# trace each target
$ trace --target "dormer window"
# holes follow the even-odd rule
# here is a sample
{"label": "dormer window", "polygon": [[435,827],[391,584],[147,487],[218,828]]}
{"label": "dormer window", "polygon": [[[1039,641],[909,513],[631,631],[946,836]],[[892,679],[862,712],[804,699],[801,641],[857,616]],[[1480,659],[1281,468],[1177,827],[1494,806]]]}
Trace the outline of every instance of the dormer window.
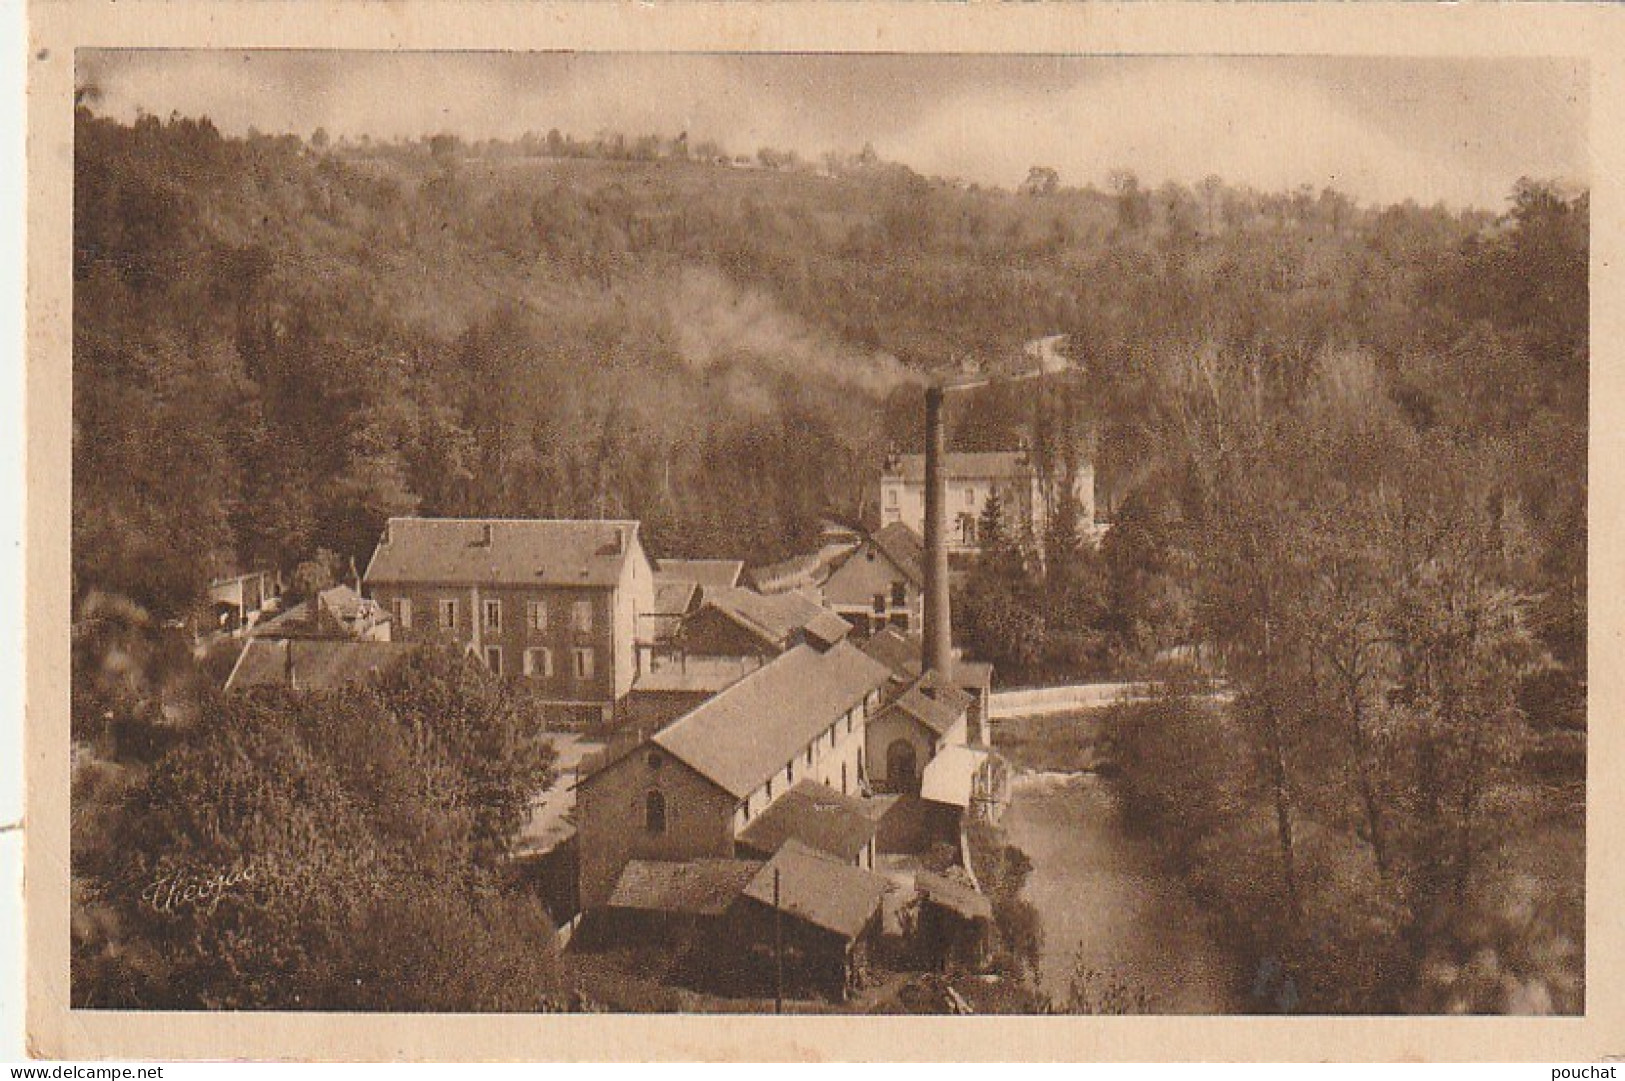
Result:
{"label": "dormer window", "polygon": [[651,790],[646,794],[645,805],[645,828],[648,833],[657,835],[662,834],[666,831],[667,823],[667,808],[664,794],[657,790]]}

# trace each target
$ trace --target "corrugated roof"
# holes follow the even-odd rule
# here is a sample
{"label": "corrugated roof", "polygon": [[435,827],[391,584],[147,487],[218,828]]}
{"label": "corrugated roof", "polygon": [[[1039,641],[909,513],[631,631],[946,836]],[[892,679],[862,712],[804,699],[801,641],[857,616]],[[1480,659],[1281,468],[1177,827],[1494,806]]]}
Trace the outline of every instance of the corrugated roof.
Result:
{"label": "corrugated roof", "polygon": [[303,690],[329,690],[367,678],[416,648],[410,643],[339,639],[250,638],[225,685],[226,691],[238,691],[257,686],[277,685],[288,686],[290,682],[290,651],[293,687]]}
{"label": "corrugated roof", "polygon": [[[630,547],[640,525],[635,521],[583,520],[391,518],[364,576],[368,583],[481,583],[515,585],[612,586],[619,582]],[[490,544],[484,544],[485,530],[490,529]]]}
{"label": "corrugated roof", "polygon": [[730,588],[738,585],[744,568],[744,561],[721,559],[661,559],[658,563],[657,574],[670,580],[691,582],[705,588]]}
{"label": "corrugated roof", "polygon": [[795,634],[825,614],[826,610],[810,599],[795,592],[766,595],[744,588],[715,588],[704,591],[704,606],[713,608],[775,649],[786,648]]}
{"label": "corrugated roof", "polygon": [[874,837],[878,819],[865,808],[863,799],[845,795],[821,783],[805,780],[797,784],[754,820],[738,837],[740,842],[759,852],[773,854],[789,840],[800,841],[815,850],[848,862],[855,860]]}
{"label": "corrugated roof", "polygon": [[774,871],[779,874],[779,907],[782,912],[847,939],[855,938],[874,916],[889,885],[888,880],[882,876],[819,854],[798,841],[786,841],[769,862],[760,868],[744,890],[744,896],[771,908],[774,902]]}
{"label": "corrugated roof", "polygon": [[967,919],[974,920],[991,920],[993,915],[991,903],[988,898],[968,885],[924,870],[915,873],[915,888],[924,901],[946,908]]}
{"label": "corrugated roof", "polygon": [[923,584],[925,554],[922,539],[906,524],[898,520],[884,527],[871,537],[875,545],[916,587]]}
{"label": "corrugated roof", "polygon": [[[1030,460],[1024,451],[998,451],[994,452],[951,452],[946,455],[944,466],[945,479],[950,484],[957,480],[978,479],[1028,479],[1032,474]],[[924,484],[924,454],[904,454],[897,456],[893,467],[887,470],[887,476],[900,477],[907,483]]]}
{"label": "corrugated roof", "polygon": [[740,799],[755,791],[865,696],[886,683],[887,669],[844,640],[824,651],[807,644],[798,645],[716,695],[654,736],[655,742],[736,797]]}
{"label": "corrugated roof", "polygon": [[695,859],[683,861],[658,861],[632,860],[625,867],[616,882],[608,902],[609,907],[643,911],[670,912],[701,916],[715,916],[724,913],[764,865],[759,861],[724,859]]}

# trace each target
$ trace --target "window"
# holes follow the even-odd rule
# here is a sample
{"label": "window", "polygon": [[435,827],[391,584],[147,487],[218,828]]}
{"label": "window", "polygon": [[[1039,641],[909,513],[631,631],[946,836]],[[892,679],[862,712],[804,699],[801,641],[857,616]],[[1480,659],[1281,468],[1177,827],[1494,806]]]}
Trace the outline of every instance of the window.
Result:
{"label": "window", "polygon": [[967,506],[975,506],[975,492],[974,488],[968,487],[964,489],[964,501]]}
{"label": "window", "polygon": [[553,668],[551,650],[543,647],[525,649],[523,656],[523,670],[525,676],[530,677],[550,678],[553,674]]}
{"label": "window", "polygon": [[458,602],[454,599],[442,599],[439,603],[439,625],[442,629],[455,630],[458,623]]}
{"label": "window", "polygon": [[853,727],[853,711],[849,711],[846,716],[846,731],[849,736],[852,733]]}
{"label": "window", "polygon": [[894,627],[903,632],[907,632],[909,628],[909,614],[905,612],[893,613],[889,618],[888,622],[890,626]]}
{"label": "window", "polygon": [[975,546],[977,542],[977,520],[972,514],[963,513],[958,516],[957,524],[960,535],[960,543],[965,546]]}
{"label": "window", "polygon": [[393,604],[394,620],[397,626],[403,629],[410,629],[412,625],[412,603],[410,598],[404,597],[394,598]]}
{"label": "window", "polygon": [[646,794],[645,803],[645,828],[648,833],[655,834],[662,834],[666,831],[667,819],[667,810],[665,798],[659,790],[651,790]]}
{"label": "window", "polygon": [[844,761],[841,765],[841,791],[843,795],[848,793],[848,776],[847,765]]}
{"label": "window", "polygon": [[893,581],[891,588],[891,603],[893,607],[901,607],[906,606],[907,600],[905,581]]}
{"label": "window", "polygon": [[837,735],[837,725],[832,725],[828,733],[831,749],[836,745]]}
{"label": "window", "polygon": [[545,601],[528,601],[527,606],[527,626],[534,631],[546,631],[548,627],[548,609]]}
{"label": "window", "polygon": [[595,673],[595,655],[593,650],[589,648],[578,648],[574,651],[574,663],[576,679],[588,679],[593,677]]}
{"label": "window", "polygon": [[886,494],[886,505],[890,508],[897,508],[899,501],[898,490],[895,488],[888,488]]}
{"label": "window", "polygon": [[488,668],[493,674],[501,675],[503,671],[503,660],[501,647],[489,646],[485,648],[485,660]]}
{"label": "window", "polygon": [[751,815],[751,797],[747,796],[742,807],[743,817],[744,821],[749,822]]}
{"label": "window", "polygon": [[812,765],[814,753],[814,744],[809,744],[805,753],[806,762],[809,767]]}
{"label": "window", "polygon": [[487,599],[482,602],[482,625],[485,630],[500,631],[502,623],[501,608],[501,601],[496,599]]}
{"label": "window", "polygon": [[794,763],[793,759],[787,763],[785,773],[787,786],[794,784]]}
{"label": "window", "polygon": [[860,746],[857,751],[857,777],[860,783],[864,780],[865,776],[864,753],[864,749]]}
{"label": "window", "polygon": [[593,606],[591,600],[580,600],[573,603],[573,625],[576,632],[586,633],[591,632],[593,627]]}
{"label": "window", "polygon": [[773,782],[771,778],[766,782],[765,792],[766,798],[770,803],[773,796]]}
{"label": "window", "polygon": [[887,606],[887,601],[885,593],[877,593],[873,595],[872,602],[873,611],[878,615],[882,615],[886,612]]}

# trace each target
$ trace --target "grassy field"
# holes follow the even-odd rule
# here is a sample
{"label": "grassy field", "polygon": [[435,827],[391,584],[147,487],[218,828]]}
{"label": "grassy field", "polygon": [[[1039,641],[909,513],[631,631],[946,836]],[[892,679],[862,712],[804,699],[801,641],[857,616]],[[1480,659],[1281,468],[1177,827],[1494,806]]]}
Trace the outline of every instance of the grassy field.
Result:
{"label": "grassy field", "polygon": [[1016,771],[1047,771],[1074,772],[1095,770],[1102,760],[1102,723],[1107,711],[1092,709],[1073,712],[998,719],[992,722],[992,743]]}

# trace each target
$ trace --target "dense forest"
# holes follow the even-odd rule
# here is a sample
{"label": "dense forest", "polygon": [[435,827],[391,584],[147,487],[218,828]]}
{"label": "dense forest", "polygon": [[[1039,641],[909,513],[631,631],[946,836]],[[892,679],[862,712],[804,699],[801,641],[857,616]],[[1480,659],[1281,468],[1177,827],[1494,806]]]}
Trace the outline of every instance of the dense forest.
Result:
{"label": "dense forest", "polygon": [[[155,829],[223,860],[218,821],[124,821],[120,806],[170,808],[233,783],[255,793],[254,823],[315,798],[332,822],[290,817],[264,844],[278,853],[316,837],[367,905],[384,905],[403,875],[440,882],[415,850],[456,854],[447,912],[405,911],[402,929],[455,916],[447,957],[472,956],[545,920],[488,880],[512,823],[406,810],[435,785],[490,794],[467,729],[436,730],[413,711],[467,674],[428,661],[316,725],[301,702],[218,703],[202,684],[160,707],[157,685],[189,665],[139,629],[193,612],[210,576],[248,567],[363,564],[391,513],[639,517],[653,554],[775,560],[813,542],[824,516],[869,522],[887,449],[918,447],[923,381],[970,366],[999,371],[1034,337],[1065,333],[1072,372],[968,395],[952,411],[952,442],[964,450],[1029,445],[1054,492],[1087,453],[1110,530],[1097,550],[1061,496],[1047,536],[1026,536],[994,508],[981,524],[988,548],[956,596],[956,630],[1011,683],[1084,673],[1143,671],[1193,656],[1228,681],[1237,702],[1220,739],[1196,697],[1117,719],[1127,798],[1176,837],[1192,878],[1312,1009],[1507,1009],[1504,971],[1473,975],[1488,991],[1459,990],[1487,935],[1511,936],[1530,970],[1514,1006],[1579,1009],[1577,869],[1565,865],[1532,886],[1521,930],[1506,930],[1507,862],[1543,843],[1492,824],[1544,821],[1573,835],[1585,720],[1589,195],[1523,180],[1499,209],[1365,205],[1331,189],[1264,193],[1221,181],[1148,187],[1124,170],[1105,189],[1067,186],[1042,166],[1009,192],[923,177],[865,151],[812,164],[767,147],[748,158],[662,139],[540,137],[470,145],[450,136],[389,144],[218,132],[207,119],[107,119],[88,100],[76,114],[73,271],[75,732],[102,756],[76,783],[76,870],[89,893],[76,928],[76,999],[86,1003],[287,1004],[282,992],[224,977],[210,954],[261,975],[294,970],[317,1002],[354,1006],[347,980],[384,962],[353,942],[331,962],[282,954],[283,940],[179,941],[171,919],[127,942],[111,896],[172,872],[153,861]],[[547,974],[530,966],[446,989],[470,1008],[524,1008]],[[344,773],[386,720],[415,738],[376,778]],[[546,758],[503,743],[504,784],[534,785]],[[208,739],[172,747],[175,725],[203,724]],[[452,971],[402,952],[432,984]],[[339,930],[367,907],[321,913]],[[210,754],[241,764],[239,773],[212,772]]]}

